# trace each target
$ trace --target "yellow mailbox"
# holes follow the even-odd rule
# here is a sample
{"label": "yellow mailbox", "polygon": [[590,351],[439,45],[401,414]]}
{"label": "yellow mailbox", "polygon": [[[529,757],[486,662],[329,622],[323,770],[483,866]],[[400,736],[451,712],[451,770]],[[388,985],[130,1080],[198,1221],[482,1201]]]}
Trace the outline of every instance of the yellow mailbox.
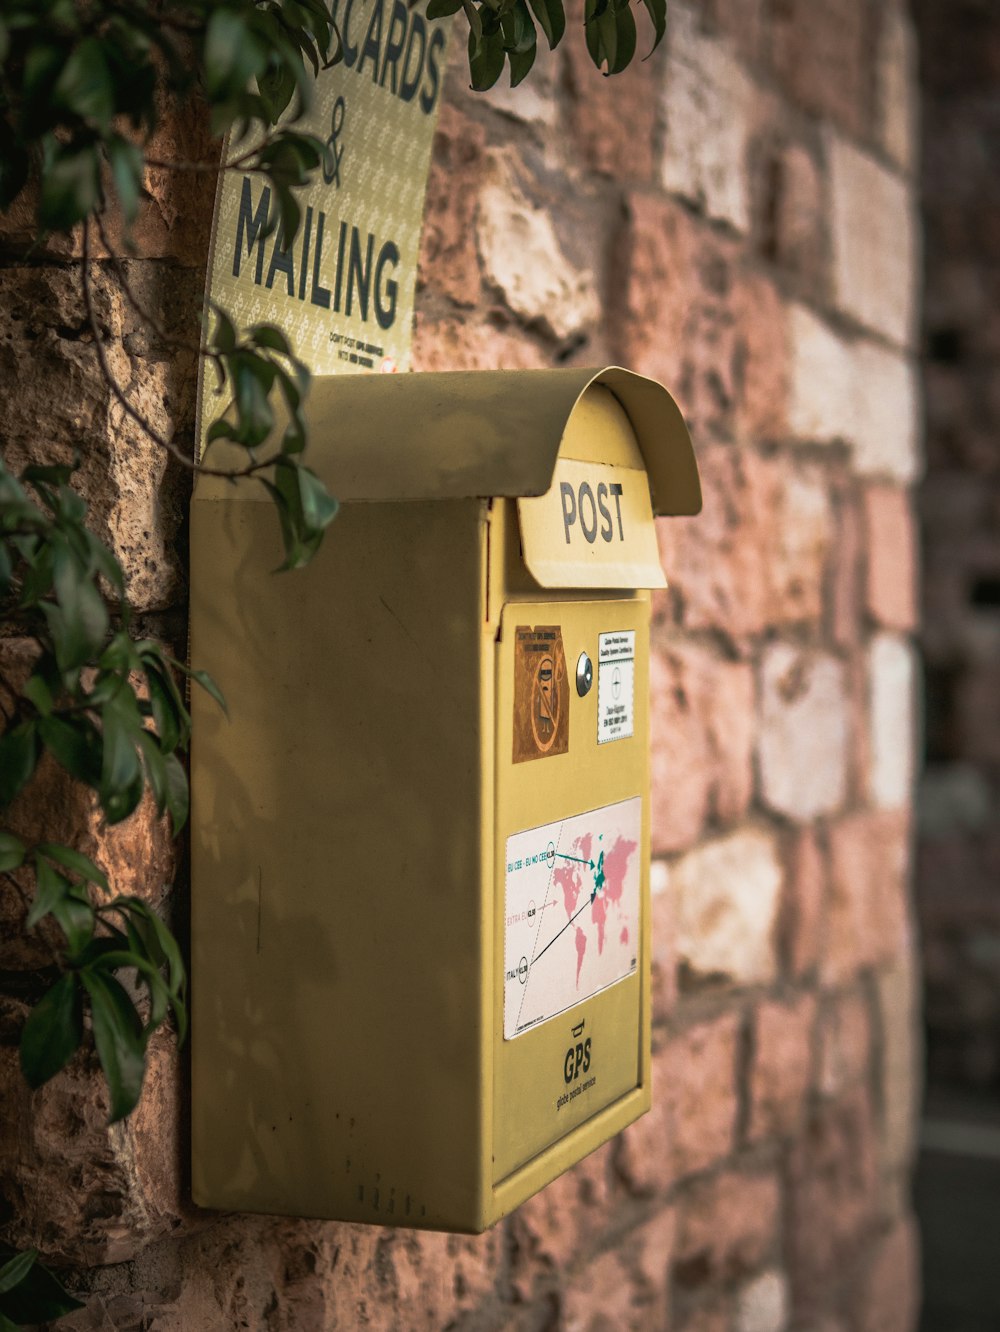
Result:
{"label": "yellow mailbox", "polygon": [[318,556],[304,572],[272,577],[281,555],[264,489],[200,478],[192,507],[191,657],[223,684],[232,721],[195,695],[193,762],[193,1195],[203,1207],[481,1232],[650,1107],[648,833],[649,588],[663,586],[652,515],[697,513],[701,495],[689,435],[672,397],[656,382],[617,369],[335,377],[313,385],[311,462],[344,505]]}

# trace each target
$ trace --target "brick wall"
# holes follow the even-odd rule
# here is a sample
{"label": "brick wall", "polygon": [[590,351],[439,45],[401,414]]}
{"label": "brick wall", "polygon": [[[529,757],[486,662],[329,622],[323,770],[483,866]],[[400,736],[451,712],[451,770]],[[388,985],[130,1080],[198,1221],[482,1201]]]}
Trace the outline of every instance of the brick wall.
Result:
{"label": "brick wall", "polygon": [[[706,500],[699,519],[661,521],[661,549],[671,588],[655,603],[653,679],[654,1111],[480,1240],[197,1212],[186,1198],[186,1069],[165,1040],[156,1045],[146,1099],[128,1124],[106,1131],[92,1060],[83,1059],[32,1099],[16,1080],[17,991],[3,1003],[3,1187],[12,1234],[88,1271],[89,1307],[65,1324],[83,1330],[259,1328],[674,1329],[678,1332],[906,1332],[913,1327],[918,1265],[908,1186],[918,1059],[908,881],[914,702],[914,543],[910,489],[921,465],[913,352],[919,237],[914,205],[914,39],[901,1],[711,0],[670,5],[670,38],[655,56],[612,82],[601,79],[572,40],[518,91],[473,97],[456,61],[439,129],[427,205],[415,344],[417,369],[621,363],[662,378],[682,403],[696,441]],[[20,376],[22,399],[4,390],[6,444],[16,461],[45,420],[50,453],[88,438],[87,488],[122,552],[150,629],[183,642],[183,560],[176,554],[184,478],[126,437],[97,383],[70,272],[57,255],[23,264],[10,231],[2,283],[15,316],[0,334],[0,384]],[[135,277],[173,319],[195,306],[205,201],[179,200],[159,189]],[[181,429],[190,429],[190,368],[142,337],[109,283],[102,297],[122,373]],[[93,847],[120,872],[122,888],[159,897],[173,854],[148,811],[112,839],[94,829]],[[3,965],[23,975],[39,960],[25,944],[8,944]],[[184,877],[167,905],[184,922]]]}
{"label": "brick wall", "polygon": [[930,1077],[1000,1088],[1000,823],[1000,455],[995,444],[1000,417],[996,370],[1000,353],[1000,13],[989,4],[924,0],[916,6],[922,41],[924,147],[922,200],[927,249],[924,357],[927,413],[927,475],[919,499],[925,562],[923,647],[927,665],[927,766],[922,785],[917,891],[923,938]]}

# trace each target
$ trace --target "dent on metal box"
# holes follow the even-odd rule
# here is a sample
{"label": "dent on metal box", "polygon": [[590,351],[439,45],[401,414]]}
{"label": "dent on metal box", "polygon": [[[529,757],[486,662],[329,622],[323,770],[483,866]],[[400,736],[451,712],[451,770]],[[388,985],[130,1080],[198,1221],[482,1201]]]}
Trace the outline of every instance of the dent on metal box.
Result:
{"label": "dent on metal box", "polygon": [[332,377],[313,386],[311,462],[344,506],[308,569],[274,577],[281,554],[264,489],[199,478],[192,509],[191,659],[221,681],[232,720],[196,695],[193,754],[193,1190],[201,1206],[475,1232],[486,1228],[650,1107],[648,690],[649,589],[664,586],[652,515],[696,513],[701,497],[689,436],[674,401],[658,383],[617,369]]}

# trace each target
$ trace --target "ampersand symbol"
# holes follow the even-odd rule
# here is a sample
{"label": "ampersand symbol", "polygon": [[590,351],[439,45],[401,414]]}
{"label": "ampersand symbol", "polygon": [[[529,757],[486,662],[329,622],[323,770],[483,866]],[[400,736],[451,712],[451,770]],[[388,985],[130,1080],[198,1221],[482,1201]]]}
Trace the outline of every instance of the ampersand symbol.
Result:
{"label": "ampersand symbol", "polygon": [[335,183],[338,189],[340,185],[340,165],[344,151],[343,146],[338,146],[337,141],[343,126],[345,111],[345,104],[343,96],[338,96],[333,108],[330,136],[326,140],[323,168],[324,181],[329,185]]}

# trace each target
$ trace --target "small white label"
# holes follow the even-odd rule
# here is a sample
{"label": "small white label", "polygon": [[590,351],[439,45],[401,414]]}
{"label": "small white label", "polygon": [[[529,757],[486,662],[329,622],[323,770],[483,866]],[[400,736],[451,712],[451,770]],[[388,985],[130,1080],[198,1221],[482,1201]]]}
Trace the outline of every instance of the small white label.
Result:
{"label": "small white label", "polygon": [[598,729],[597,740],[599,744],[632,737],[634,730],[635,636],[635,631],[617,631],[599,635],[598,692]]}
{"label": "small white label", "polygon": [[504,1038],[513,1038],[580,1003],[637,971],[640,936],[640,854],[642,798],[634,798],[509,836],[506,843]]}

